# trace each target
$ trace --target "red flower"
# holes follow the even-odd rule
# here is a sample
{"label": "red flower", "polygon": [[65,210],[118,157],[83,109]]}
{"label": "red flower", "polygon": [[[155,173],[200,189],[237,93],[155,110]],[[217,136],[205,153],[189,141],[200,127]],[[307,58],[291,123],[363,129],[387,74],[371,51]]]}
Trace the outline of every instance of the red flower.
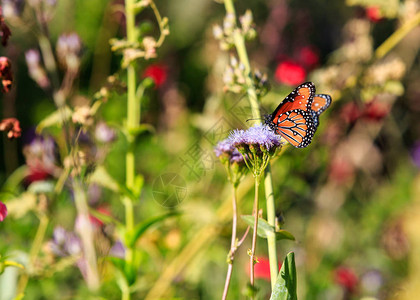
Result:
{"label": "red flower", "polygon": [[365,118],[371,121],[379,121],[383,119],[383,118],[387,116],[390,110],[390,106],[386,103],[374,100],[373,100],[366,104],[365,109],[363,115]]}
{"label": "red flower", "polygon": [[[103,227],[104,223],[103,221],[96,217],[92,215],[89,215],[90,220],[91,224],[95,227]],[[107,216],[111,216],[111,213],[107,207],[99,207],[95,210],[99,213]]]}
{"label": "red flower", "polygon": [[304,46],[306,47],[301,48],[298,55],[299,59],[300,62],[307,68],[311,68],[317,65],[319,61],[319,56],[317,52],[315,51],[313,47],[309,46]]}
{"label": "red flower", "polygon": [[0,222],[1,222],[6,218],[7,214],[7,208],[5,204],[0,201]]}
{"label": "red flower", "polygon": [[340,116],[342,120],[347,123],[353,123],[362,116],[362,112],[359,108],[355,103],[351,102],[352,103],[348,103],[343,106],[340,112]]}
{"label": "red flower", "polygon": [[305,70],[301,65],[294,62],[290,60],[286,60],[279,63],[279,64],[276,69],[275,74],[275,79],[281,83],[282,83],[293,86],[297,85],[301,83],[305,80],[306,76],[306,72]]}
{"label": "red flower", "polygon": [[0,131],[7,131],[7,135],[9,139],[16,138],[21,136],[21,131],[20,124],[18,120],[14,118],[5,118],[7,119],[3,119],[0,123]]}
{"label": "red flower", "polygon": [[2,88],[2,92],[7,93],[5,92],[9,92],[12,86],[13,77],[12,75],[11,64],[8,58],[6,57],[0,57],[0,77]]}
{"label": "red flower", "polygon": [[329,175],[330,179],[334,181],[339,184],[344,184],[348,182],[354,175],[355,169],[354,171],[354,167],[351,163],[351,162],[342,158],[337,158],[333,159],[330,166]]}
{"label": "red flower", "polygon": [[354,271],[349,268],[345,267],[340,267],[335,270],[334,275],[334,281],[339,285],[346,289],[347,291],[351,293],[355,292],[358,283],[358,279]]}
{"label": "red flower", "polygon": [[375,23],[376,23],[383,19],[380,11],[379,7],[375,6],[370,6],[366,8],[366,15],[369,20]]}
{"label": "red flower", "polygon": [[11,36],[11,32],[9,28],[5,22],[2,14],[2,9],[0,6],[0,28],[1,44],[4,46],[6,46],[9,38]]}
{"label": "red flower", "polygon": [[151,65],[149,66],[145,69],[143,77],[147,77],[151,78],[154,82],[155,84],[155,88],[162,86],[165,82],[167,78],[167,69],[165,66],[156,64],[155,65]]}
{"label": "red flower", "polygon": [[[258,278],[270,281],[270,268],[269,259],[264,257],[256,259],[259,261],[254,265],[254,276],[256,279]],[[250,269],[248,264],[248,266],[247,271],[249,276]],[[281,264],[279,264],[279,269],[281,268]]]}

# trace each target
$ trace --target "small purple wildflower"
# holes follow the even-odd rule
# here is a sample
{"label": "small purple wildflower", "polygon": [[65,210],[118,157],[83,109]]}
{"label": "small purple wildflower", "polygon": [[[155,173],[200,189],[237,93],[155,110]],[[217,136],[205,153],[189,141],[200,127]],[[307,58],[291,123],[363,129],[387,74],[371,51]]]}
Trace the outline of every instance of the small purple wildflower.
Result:
{"label": "small purple wildflower", "polygon": [[96,127],[95,130],[95,137],[99,142],[104,143],[110,143],[114,141],[116,137],[116,135],[115,130],[114,130],[108,126],[105,122],[99,122]]}
{"label": "small purple wildflower", "polygon": [[49,243],[50,248],[52,252],[56,255],[61,257],[68,256],[77,255],[81,253],[82,251],[80,239],[78,237],[75,233],[66,231],[63,227],[55,227],[53,235],[53,239]]}
{"label": "small purple wildflower", "polygon": [[219,142],[214,149],[215,154],[218,158],[222,159],[222,155],[223,156],[230,159],[228,160],[232,163],[234,162],[239,163],[243,162],[243,157],[237,149],[233,144],[231,140],[231,139],[228,138]]}
{"label": "small purple wildflower", "polygon": [[115,257],[123,258],[125,257],[126,249],[122,242],[120,241],[116,241],[114,245],[112,246],[110,250],[109,255]]}
{"label": "small purple wildflower", "polygon": [[270,158],[275,153],[276,149],[282,146],[280,136],[277,135],[266,126],[264,125],[258,124],[246,130],[236,130],[232,132],[229,138],[231,144],[237,148],[240,153],[244,156],[246,165],[253,173],[254,177],[259,178],[267,166]]}
{"label": "small purple wildflower", "polygon": [[266,126],[259,124],[252,127],[245,131],[243,130],[236,130],[232,132],[229,138],[231,141],[233,146],[237,147],[252,146],[259,148],[263,151],[264,150],[271,151],[282,145],[279,134],[278,136]]}
{"label": "small purple wildflower", "polygon": [[419,169],[420,167],[420,141],[417,141],[413,147],[411,151],[411,152],[412,159],[414,163]]}
{"label": "small purple wildflower", "polygon": [[79,36],[75,33],[70,33],[68,34],[63,34],[58,38],[56,48],[57,57],[61,65],[66,69],[73,72],[78,70],[80,63],[80,57],[82,50],[82,42]]}
{"label": "small purple wildflower", "polygon": [[238,186],[238,185],[247,171],[247,168],[245,162],[244,157],[233,144],[231,139],[229,138],[219,142],[214,149],[215,154],[220,160],[225,167],[228,175],[228,179],[234,186]]}

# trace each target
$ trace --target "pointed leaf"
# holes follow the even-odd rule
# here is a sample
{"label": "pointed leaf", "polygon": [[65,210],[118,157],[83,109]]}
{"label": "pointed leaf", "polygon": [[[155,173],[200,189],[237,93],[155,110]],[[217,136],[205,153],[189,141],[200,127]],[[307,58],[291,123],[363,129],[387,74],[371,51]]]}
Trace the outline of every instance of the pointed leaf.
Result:
{"label": "pointed leaf", "polygon": [[[257,232],[258,236],[262,237],[263,238],[267,238],[267,236],[274,233],[274,227],[270,225],[267,221],[261,218],[258,218]],[[254,216],[250,215],[242,215],[241,217],[252,229],[254,226]]]}
{"label": "pointed leaf", "polygon": [[129,134],[133,135],[134,136],[138,136],[146,132],[152,133],[155,131],[154,127],[148,124],[142,124],[136,127],[131,128],[128,130]]}
{"label": "pointed leaf", "polygon": [[55,125],[61,126],[63,122],[70,119],[72,114],[72,110],[68,107],[67,106],[60,110],[61,109],[59,109],[55,111],[42,120],[39,124],[36,129],[37,134],[38,133],[42,132],[42,130],[48,127]]}
{"label": "pointed leaf", "polygon": [[296,269],[295,264],[294,253],[290,251],[287,255],[282,265],[280,272],[278,276],[270,298],[270,300],[297,300],[297,284]]}
{"label": "pointed leaf", "polygon": [[279,240],[284,239],[295,240],[295,237],[289,232],[285,230],[279,230],[275,232],[276,236],[276,239]]}
{"label": "pointed leaf", "polygon": [[115,192],[119,192],[120,188],[118,182],[113,178],[112,177],[103,166],[96,166],[95,170],[91,176],[89,178],[89,183],[94,183],[98,184],[98,185],[109,189]]}
{"label": "pointed leaf", "polygon": [[169,213],[162,215],[150,218],[149,219],[144,221],[137,225],[131,233],[127,233],[127,247],[132,248],[130,247],[134,247],[134,246],[137,241],[146,231],[149,228],[153,225],[162,221],[170,217],[175,216],[179,214],[178,212],[169,212]]}

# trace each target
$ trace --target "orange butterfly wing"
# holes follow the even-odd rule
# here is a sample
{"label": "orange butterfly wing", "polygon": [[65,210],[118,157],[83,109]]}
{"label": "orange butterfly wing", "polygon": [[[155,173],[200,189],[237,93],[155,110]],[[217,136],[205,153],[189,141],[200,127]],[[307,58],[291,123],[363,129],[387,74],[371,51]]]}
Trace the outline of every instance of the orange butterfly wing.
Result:
{"label": "orange butterfly wing", "polygon": [[332,101],[330,96],[325,94],[316,94],[318,95],[314,95],[314,99],[311,105],[311,109],[319,115],[329,107]]}
{"label": "orange butterfly wing", "polygon": [[284,99],[272,114],[267,117],[265,123],[273,130],[284,138],[291,144],[296,147],[301,148],[307,147],[311,141],[316,129],[314,117],[311,108],[315,92],[315,87],[313,83],[307,82],[299,86]]}

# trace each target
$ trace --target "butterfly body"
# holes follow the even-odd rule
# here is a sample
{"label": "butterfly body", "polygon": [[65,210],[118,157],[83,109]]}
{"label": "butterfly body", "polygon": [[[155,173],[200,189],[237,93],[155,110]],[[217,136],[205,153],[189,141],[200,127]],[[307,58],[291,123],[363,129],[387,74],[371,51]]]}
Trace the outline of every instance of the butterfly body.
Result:
{"label": "butterfly body", "polygon": [[311,81],[300,85],[287,96],[278,106],[273,113],[265,117],[265,124],[275,132],[285,138],[289,143],[298,148],[303,148],[308,146],[311,142],[319,123],[319,115],[331,104],[331,96],[323,94],[315,95],[315,86]]}

